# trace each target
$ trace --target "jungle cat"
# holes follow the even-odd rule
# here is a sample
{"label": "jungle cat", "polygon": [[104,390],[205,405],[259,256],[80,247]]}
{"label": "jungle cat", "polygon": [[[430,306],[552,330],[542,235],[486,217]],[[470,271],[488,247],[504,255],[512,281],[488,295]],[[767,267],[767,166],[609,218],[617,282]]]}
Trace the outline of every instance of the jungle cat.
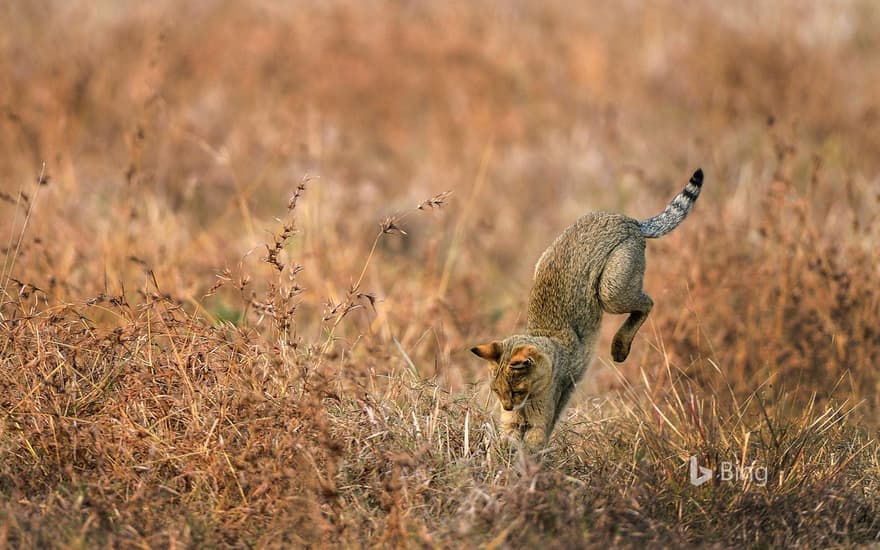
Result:
{"label": "jungle cat", "polygon": [[641,222],[620,214],[597,212],[586,214],[562,232],[544,252],[536,264],[533,286],[529,298],[526,333],[471,348],[471,352],[490,363],[491,388],[502,404],[502,428],[506,434],[519,439],[532,451],[543,447],[589,362],[599,331],[603,312],[629,315],[612,339],[611,358],[620,363],[627,358],[634,337],[652,309],[653,301],[642,289],[645,266],[645,239],[660,237],[671,231],[684,220],[699,195],[703,181],[703,171],[698,169],[681,192],[673,198],[661,214]]}

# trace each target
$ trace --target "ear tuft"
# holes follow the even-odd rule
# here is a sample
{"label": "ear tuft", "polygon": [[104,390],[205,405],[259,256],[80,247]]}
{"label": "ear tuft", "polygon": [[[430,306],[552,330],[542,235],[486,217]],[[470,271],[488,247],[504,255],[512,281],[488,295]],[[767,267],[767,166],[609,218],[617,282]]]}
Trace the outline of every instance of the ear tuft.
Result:
{"label": "ear tuft", "polygon": [[500,341],[492,341],[494,342],[473,347],[469,350],[474,354],[483,359],[488,361],[497,363],[501,356],[502,352],[502,347]]}

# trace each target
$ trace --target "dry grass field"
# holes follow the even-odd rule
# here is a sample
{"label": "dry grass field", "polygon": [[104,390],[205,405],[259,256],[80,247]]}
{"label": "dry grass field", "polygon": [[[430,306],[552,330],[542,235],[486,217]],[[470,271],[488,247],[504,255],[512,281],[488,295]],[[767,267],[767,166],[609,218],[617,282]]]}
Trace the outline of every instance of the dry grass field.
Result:
{"label": "dry grass field", "polygon": [[[37,0],[0,2],[0,547],[285,548],[851,547],[880,545],[880,9],[872,0],[745,2],[437,2],[143,2]],[[609,342],[622,317],[606,316],[597,355],[543,456],[527,457],[501,440],[483,363],[466,351],[472,345],[522,329],[534,261],[561,230],[588,210],[612,210],[643,219],[660,211],[698,166],[707,173],[703,193],[689,219],[671,235],[649,242],[646,289],[656,303],[625,364],[611,362]],[[688,482],[690,456],[716,473],[701,487]],[[725,464],[767,474],[724,478]]]}

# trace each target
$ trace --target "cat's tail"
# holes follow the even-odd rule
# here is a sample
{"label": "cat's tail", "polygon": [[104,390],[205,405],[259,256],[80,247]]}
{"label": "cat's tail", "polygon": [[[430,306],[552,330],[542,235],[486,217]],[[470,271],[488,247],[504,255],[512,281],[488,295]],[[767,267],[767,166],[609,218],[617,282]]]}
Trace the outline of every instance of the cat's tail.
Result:
{"label": "cat's tail", "polygon": [[687,216],[700,193],[703,181],[703,171],[699,168],[692,176],[683,190],[673,198],[662,213],[646,220],[638,222],[640,228],[645,238],[658,238],[668,233],[677,227]]}

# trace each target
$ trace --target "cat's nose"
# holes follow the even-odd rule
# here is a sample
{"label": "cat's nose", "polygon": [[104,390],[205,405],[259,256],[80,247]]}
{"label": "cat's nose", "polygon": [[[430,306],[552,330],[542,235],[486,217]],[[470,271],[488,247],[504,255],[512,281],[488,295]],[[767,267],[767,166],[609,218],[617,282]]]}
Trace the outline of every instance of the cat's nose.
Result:
{"label": "cat's nose", "polygon": [[512,402],[510,403],[502,403],[503,409],[506,411],[512,411],[514,407],[513,406]]}

